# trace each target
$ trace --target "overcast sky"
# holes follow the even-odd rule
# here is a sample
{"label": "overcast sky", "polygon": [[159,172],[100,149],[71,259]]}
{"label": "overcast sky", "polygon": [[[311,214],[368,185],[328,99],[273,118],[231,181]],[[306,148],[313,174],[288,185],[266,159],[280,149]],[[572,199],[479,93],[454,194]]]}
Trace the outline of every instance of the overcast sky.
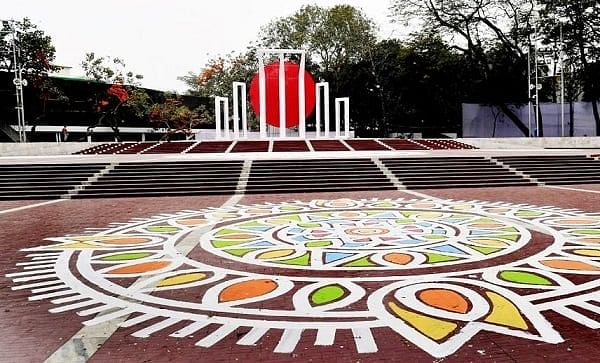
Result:
{"label": "overcast sky", "polygon": [[251,1],[233,0],[200,1],[188,0],[102,0],[98,1],[74,0],[19,0],[3,2],[0,12],[0,19],[21,19],[27,16],[43,30],[52,37],[56,50],[56,64],[74,67],[75,74],[80,73],[79,66],[86,52],[95,52],[98,56],[107,55],[124,59],[130,70],[144,75],[143,86],[155,89],[185,91],[185,85],[176,79],[190,71],[198,72],[209,58],[234,51],[241,52],[251,41],[256,40],[260,27],[275,18],[291,15],[304,4],[316,4],[327,7],[338,4],[349,4],[360,8],[380,27],[380,37],[387,38],[393,34],[394,26],[389,23],[389,0],[258,0]]}

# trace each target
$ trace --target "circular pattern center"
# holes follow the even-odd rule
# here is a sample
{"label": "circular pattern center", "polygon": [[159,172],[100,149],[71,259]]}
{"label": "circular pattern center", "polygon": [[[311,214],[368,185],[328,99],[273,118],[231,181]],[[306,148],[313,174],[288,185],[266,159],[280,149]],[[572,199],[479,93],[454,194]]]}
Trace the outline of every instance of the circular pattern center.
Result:
{"label": "circular pattern center", "polygon": [[435,266],[475,261],[513,251],[529,241],[529,233],[517,224],[502,221],[477,214],[451,211],[408,209],[350,209],[348,210],[314,211],[280,214],[229,222],[204,235],[201,240],[201,247],[213,254],[244,263],[298,269],[396,269]]}

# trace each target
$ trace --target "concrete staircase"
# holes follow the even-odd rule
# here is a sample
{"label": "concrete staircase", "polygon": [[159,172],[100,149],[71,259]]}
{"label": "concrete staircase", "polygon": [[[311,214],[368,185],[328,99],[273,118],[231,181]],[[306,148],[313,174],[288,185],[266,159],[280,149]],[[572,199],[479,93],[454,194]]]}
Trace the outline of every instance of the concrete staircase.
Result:
{"label": "concrete staircase", "polygon": [[31,164],[27,165],[0,165],[0,200],[49,199],[54,199],[59,198],[80,186],[90,178],[105,168],[109,164]]}
{"label": "concrete staircase", "polygon": [[380,158],[381,162],[393,173],[401,184],[408,189],[460,188],[477,187],[491,187],[537,185],[535,183],[483,157],[437,157],[433,158]]}
{"label": "concrete staircase", "polygon": [[71,197],[75,198],[139,197],[146,196],[173,196],[198,195],[234,194],[239,180],[243,165],[243,161],[175,161],[171,162],[145,163],[141,162],[119,164],[112,170],[99,178],[77,194]]}
{"label": "concrete staircase", "polygon": [[308,160],[281,161],[273,160],[261,160],[253,162],[246,189],[246,193],[295,193],[341,191],[376,190],[396,190],[395,186],[370,159],[310,159]]}
{"label": "concrete staircase", "polygon": [[558,156],[545,155],[541,156],[521,156],[499,157],[493,158],[516,170],[545,184],[552,185],[600,183],[600,161],[583,155],[564,155]]}
{"label": "concrete staircase", "polygon": [[[23,199],[87,198],[207,195],[274,193],[295,193],[376,190],[451,188],[466,188],[591,183],[600,183],[600,160],[584,156],[564,156],[514,156],[489,158],[481,157],[366,158],[274,160],[135,162],[117,163],[0,165],[0,200]],[[302,145],[284,145],[291,149]]]}

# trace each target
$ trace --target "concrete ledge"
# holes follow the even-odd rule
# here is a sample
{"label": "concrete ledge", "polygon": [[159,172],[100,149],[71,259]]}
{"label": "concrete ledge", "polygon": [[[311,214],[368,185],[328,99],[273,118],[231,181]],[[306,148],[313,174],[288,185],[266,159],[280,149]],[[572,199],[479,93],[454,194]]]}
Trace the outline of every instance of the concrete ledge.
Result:
{"label": "concrete ledge", "polygon": [[[524,138],[460,138],[455,140],[472,145],[484,150],[489,149],[515,149],[520,150],[527,149],[538,150],[546,148],[591,148],[600,149],[600,137],[568,137]],[[83,142],[70,142],[60,143],[50,142],[48,143],[0,143],[0,157],[11,156],[37,156],[68,155],[73,153],[96,145],[105,144],[104,142],[95,142],[91,143]]]}
{"label": "concrete ledge", "polygon": [[533,149],[556,148],[600,148],[600,137],[559,137],[529,138],[523,137],[521,138],[462,138],[457,140],[477,147],[483,149]]}
{"label": "concrete ledge", "polygon": [[50,142],[45,143],[0,143],[0,157],[9,156],[37,156],[60,155],[67,155],[96,145],[105,144],[101,142],[90,143],[84,142],[66,142],[62,143]]}

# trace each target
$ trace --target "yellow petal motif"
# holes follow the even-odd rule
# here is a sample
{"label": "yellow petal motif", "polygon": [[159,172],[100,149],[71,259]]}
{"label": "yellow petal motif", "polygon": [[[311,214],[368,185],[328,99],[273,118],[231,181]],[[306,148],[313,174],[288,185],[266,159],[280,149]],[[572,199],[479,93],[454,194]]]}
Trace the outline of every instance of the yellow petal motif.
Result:
{"label": "yellow petal motif", "polygon": [[412,312],[402,308],[392,301],[389,304],[390,309],[400,318],[408,323],[424,335],[434,340],[442,340],[454,332],[458,328],[457,324],[449,322],[439,319],[426,316],[418,313]]}

